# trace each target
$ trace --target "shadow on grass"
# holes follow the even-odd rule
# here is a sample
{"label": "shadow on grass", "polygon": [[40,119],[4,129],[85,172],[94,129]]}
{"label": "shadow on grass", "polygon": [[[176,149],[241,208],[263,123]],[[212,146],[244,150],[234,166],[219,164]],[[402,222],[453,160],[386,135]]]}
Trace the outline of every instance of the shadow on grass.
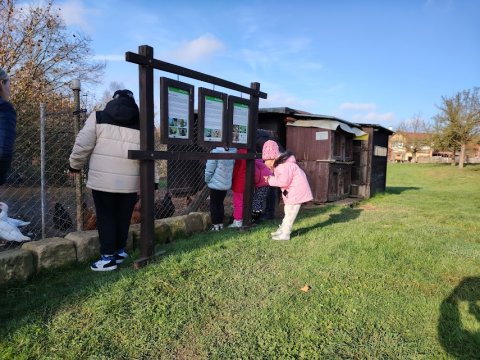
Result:
{"label": "shadow on grass", "polygon": [[[459,359],[480,359],[480,320],[480,277],[466,277],[459,284],[440,305],[440,315],[438,325],[438,335],[440,343],[447,352]],[[465,328],[464,324],[468,324],[468,328]],[[468,323],[464,317],[468,317]]]}
{"label": "shadow on grass", "polygon": [[385,194],[389,194],[398,195],[406,191],[414,190],[418,190],[421,188],[417,187],[386,187]]}
{"label": "shadow on grass", "polygon": [[24,282],[13,282],[0,287],[0,329],[0,336],[4,337],[8,334],[27,324],[37,323],[42,325],[49,322],[50,318],[56,314],[58,310],[80,302],[90,297],[100,288],[108,286],[117,281],[123,276],[123,272],[113,271],[106,273],[93,273],[89,268],[89,264],[78,264],[73,266],[54,270],[46,270]]}
{"label": "shadow on grass", "polygon": [[[100,273],[91,271],[88,263],[82,263],[60,269],[45,270],[24,282],[13,282],[0,286],[0,338],[6,338],[8,334],[13,333],[18,329],[33,323],[43,327],[61,310],[80,304],[93,296],[101,289],[112,286],[117,282],[126,278],[133,284],[143,276],[141,270],[133,270],[133,263],[138,257],[138,249],[136,249],[125,263],[119,266],[119,270]],[[215,245],[225,240],[221,233],[201,233],[202,241],[196,241],[187,237],[178,239],[170,243],[161,246],[167,248],[167,255],[177,254],[190,251],[196,248]],[[152,263],[163,257],[159,256],[152,259]]]}
{"label": "shadow on grass", "polygon": [[[319,228],[323,228],[329,225],[335,224],[337,223],[348,222],[357,218],[363,210],[358,208],[343,207],[339,213],[331,214],[328,220],[316,224],[309,227],[305,227],[294,231],[292,235],[298,236],[300,235],[304,235],[309,232],[315,229]],[[318,217],[318,212],[316,214]]]}

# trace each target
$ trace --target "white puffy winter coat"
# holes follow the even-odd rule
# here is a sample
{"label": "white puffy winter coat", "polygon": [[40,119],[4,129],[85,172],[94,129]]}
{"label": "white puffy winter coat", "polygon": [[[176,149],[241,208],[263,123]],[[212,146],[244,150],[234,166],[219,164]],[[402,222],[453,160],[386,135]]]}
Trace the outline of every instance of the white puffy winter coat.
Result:
{"label": "white puffy winter coat", "polygon": [[139,191],[139,162],[136,160],[128,159],[128,150],[140,150],[140,133],[138,129],[116,125],[109,123],[97,123],[97,117],[95,111],[88,118],[84,126],[78,134],[69,160],[71,169],[81,170],[90,156],[88,175],[87,187],[91,189],[107,192],[118,193],[131,193]]}

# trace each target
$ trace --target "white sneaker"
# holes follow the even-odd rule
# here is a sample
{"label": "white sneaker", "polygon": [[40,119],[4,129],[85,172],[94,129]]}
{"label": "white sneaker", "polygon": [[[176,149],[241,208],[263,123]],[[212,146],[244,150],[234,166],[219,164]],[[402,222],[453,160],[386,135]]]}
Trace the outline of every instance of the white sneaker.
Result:
{"label": "white sneaker", "polygon": [[123,250],[118,251],[115,255],[116,265],[121,264],[128,258],[128,254],[122,249]]}
{"label": "white sneaker", "polygon": [[234,220],[233,223],[228,226],[230,228],[241,228],[243,224],[243,221],[241,220]]}
{"label": "white sneaker", "polygon": [[211,228],[210,227],[210,231],[219,231],[223,229],[223,224],[213,224]]}
{"label": "white sneaker", "polygon": [[281,232],[280,234],[273,236],[272,235],[272,240],[286,241],[290,240],[290,234],[288,234]]}
{"label": "white sneaker", "polygon": [[97,261],[92,264],[90,268],[94,271],[109,271],[117,269],[117,264],[114,255],[101,255],[101,259]]}
{"label": "white sneaker", "polygon": [[281,234],[282,232],[282,230],[280,226],[276,231],[272,232],[271,231],[271,236],[277,236]]}

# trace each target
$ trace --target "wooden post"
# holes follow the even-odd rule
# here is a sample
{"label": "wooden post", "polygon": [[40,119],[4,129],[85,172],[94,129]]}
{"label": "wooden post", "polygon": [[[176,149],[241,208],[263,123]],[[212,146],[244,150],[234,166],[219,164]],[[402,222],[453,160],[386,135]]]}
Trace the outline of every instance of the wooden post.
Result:
{"label": "wooden post", "polygon": [[[154,248],[154,183],[155,179],[154,172],[154,159],[142,159],[140,162],[140,189],[141,211],[141,228],[139,245],[140,251],[140,257],[134,264],[134,268],[139,268],[145,265],[152,256]],[[139,65],[140,123],[140,150],[147,151],[154,151],[154,87],[153,78],[154,69],[151,64],[153,60],[153,48],[147,45],[139,46],[139,54],[144,56],[149,62],[145,65]]]}
{"label": "wooden post", "polygon": [[[255,159],[246,159],[246,177],[243,201],[243,227],[248,228],[252,226],[252,204],[255,187]],[[256,135],[258,124],[258,117],[259,97],[256,95],[250,95],[251,106],[250,108],[249,135],[248,133],[249,144],[247,148],[248,153],[256,153]],[[259,92],[260,88],[260,84],[256,82],[251,84],[251,88]]]}

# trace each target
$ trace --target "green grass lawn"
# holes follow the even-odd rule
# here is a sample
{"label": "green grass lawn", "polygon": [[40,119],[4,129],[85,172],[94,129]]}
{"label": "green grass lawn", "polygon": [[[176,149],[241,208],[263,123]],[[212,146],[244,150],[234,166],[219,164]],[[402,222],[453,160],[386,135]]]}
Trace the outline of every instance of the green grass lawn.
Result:
{"label": "green grass lawn", "polygon": [[[274,242],[268,234],[279,224],[272,221],[246,232],[230,229],[219,232],[198,234],[165,246],[166,254],[140,270],[133,270],[129,260],[119,271],[102,274],[90,271],[87,264],[59,271],[44,273],[25,283],[11,284],[0,289],[0,359],[254,359],[480,359],[480,166],[468,166],[462,170],[444,165],[390,164],[388,169],[387,192],[360,203],[358,207],[329,206],[303,210],[296,221],[291,242]],[[306,292],[299,290],[306,285],[312,287]]]}

